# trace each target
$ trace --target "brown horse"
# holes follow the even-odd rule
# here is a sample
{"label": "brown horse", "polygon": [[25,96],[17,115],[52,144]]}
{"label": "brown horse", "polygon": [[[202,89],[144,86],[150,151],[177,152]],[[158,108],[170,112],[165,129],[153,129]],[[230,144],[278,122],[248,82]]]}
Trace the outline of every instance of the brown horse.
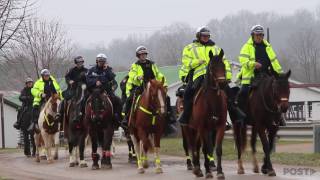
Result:
{"label": "brown horse", "polygon": [[97,153],[98,143],[102,146],[102,151],[101,168],[108,169],[112,169],[111,158],[112,154],[111,152],[112,138],[114,133],[113,122],[113,106],[111,101],[107,94],[100,88],[96,88],[92,90],[92,95],[88,98],[86,106],[85,115],[85,127],[88,128],[88,132],[91,138],[92,148],[92,158],[93,162],[92,169],[94,170],[99,169],[99,164],[100,155]]}
{"label": "brown horse", "polygon": [[226,83],[225,70],[225,66],[223,62],[224,53],[222,49],[220,54],[214,57],[211,51],[209,53],[210,61],[207,68],[206,77],[202,86],[195,97],[193,103],[192,117],[191,118],[188,126],[184,126],[183,130],[188,140],[189,147],[192,152],[193,173],[198,177],[202,177],[203,174],[200,168],[200,147],[202,146],[205,160],[206,178],[212,178],[213,176],[210,168],[208,155],[211,151],[212,145],[210,138],[210,133],[216,130],[215,144],[217,145],[216,150],[217,160],[217,177],[220,179],[224,179],[224,174],[221,166],[222,144],[227,117],[227,98],[221,86]]}
{"label": "brown horse", "polygon": [[[34,134],[34,138],[36,146],[36,162],[40,162],[39,152],[42,145],[43,147],[43,144],[46,151],[47,161],[49,163],[53,163],[53,159],[58,159],[58,154],[59,136],[57,132],[59,131],[59,122],[54,118],[57,114],[58,108],[60,101],[58,94],[53,94],[44,105],[40,113],[38,121],[39,125],[40,133],[36,133]],[[51,150],[52,146],[55,145],[55,152],[54,157],[52,157]]]}
{"label": "brown horse", "polygon": [[[77,165],[78,164],[81,168],[86,167],[87,167],[87,164],[84,158],[85,140],[87,136],[87,129],[84,124],[84,120],[83,115],[76,123],[72,120],[77,117],[78,117],[79,114],[82,101],[84,101],[86,90],[85,92],[86,86],[85,84],[77,83],[75,89],[75,95],[69,101],[66,106],[66,111],[64,119],[64,128],[65,138],[68,139],[69,155],[69,167],[73,167]],[[78,153],[80,156],[80,165],[78,159],[78,158]]]}
{"label": "brown horse", "polygon": [[[278,74],[272,70],[272,76],[265,74],[261,74],[261,83],[256,89],[252,90],[249,97],[248,112],[249,117],[252,121],[251,145],[253,158],[254,172],[259,173],[258,163],[256,157],[256,144],[257,134],[259,134],[260,139],[262,143],[265,156],[264,157],[264,162],[261,168],[262,173],[271,176],[277,176],[274,170],[270,159],[270,155],[272,151],[274,144],[274,139],[279,128],[279,122],[281,117],[281,113],[285,113],[289,106],[288,102],[290,93],[289,84],[288,80],[291,74],[290,70],[286,73]],[[241,138],[238,138],[239,142],[236,144],[240,144],[236,147],[241,150],[238,162],[238,173],[243,175],[244,171],[241,156],[241,154],[244,149],[246,138],[246,127],[243,127],[242,130],[244,132],[240,132]]]}
{"label": "brown horse", "polygon": [[135,145],[135,148],[137,152],[138,173],[144,173],[144,168],[148,168],[148,151],[153,150],[154,148],[155,156],[156,173],[162,173],[162,171],[159,153],[160,153],[160,139],[164,131],[165,126],[166,98],[166,90],[164,86],[164,81],[160,82],[156,80],[150,80],[146,85],[143,94],[138,98],[135,109],[135,104],[132,105],[135,110],[131,115],[129,125],[130,132]]}

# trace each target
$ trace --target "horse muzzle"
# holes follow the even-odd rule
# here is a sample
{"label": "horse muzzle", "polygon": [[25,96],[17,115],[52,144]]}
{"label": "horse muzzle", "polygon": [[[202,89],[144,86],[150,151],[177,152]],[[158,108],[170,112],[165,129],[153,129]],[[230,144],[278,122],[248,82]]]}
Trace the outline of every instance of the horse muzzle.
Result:
{"label": "horse muzzle", "polygon": [[289,107],[289,105],[288,98],[281,98],[280,101],[280,109],[282,113],[286,113]]}

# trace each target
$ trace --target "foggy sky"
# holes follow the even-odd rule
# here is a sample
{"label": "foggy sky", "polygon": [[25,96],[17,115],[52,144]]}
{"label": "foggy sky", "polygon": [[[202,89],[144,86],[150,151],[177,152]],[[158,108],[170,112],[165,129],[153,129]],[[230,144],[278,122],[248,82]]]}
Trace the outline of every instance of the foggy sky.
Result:
{"label": "foggy sky", "polygon": [[56,19],[62,22],[65,26],[69,36],[73,41],[83,46],[87,46],[101,42],[108,44],[113,38],[124,38],[133,33],[140,34],[152,33],[154,31],[175,22],[185,22],[196,28],[209,22],[210,19],[215,18],[220,19],[227,15],[236,13],[241,10],[248,10],[253,12],[270,11],[282,14],[291,14],[296,10],[302,8],[313,10],[320,5],[320,0],[266,0],[262,1],[252,0],[224,0],[220,1],[214,0],[39,0],[37,4],[37,15],[42,18],[49,19]]}

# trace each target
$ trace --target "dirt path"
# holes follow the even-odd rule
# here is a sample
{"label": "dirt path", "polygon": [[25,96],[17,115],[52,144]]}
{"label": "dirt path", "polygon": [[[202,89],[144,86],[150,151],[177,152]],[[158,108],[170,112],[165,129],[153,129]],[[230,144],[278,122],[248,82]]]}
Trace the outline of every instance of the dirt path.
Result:
{"label": "dirt path", "polygon": [[[145,174],[137,174],[136,166],[127,163],[127,155],[125,146],[119,146],[117,149],[117,153],[113,161],[113,170],[97,170],[95,171],[91,170],[91,160],[87,158],[89,167],[80,169],[82,168],[77,167],[69,169],[66,151],[60,151],[60,159],[53,164],[47,164],[45,160],[37,164],[32,158],[25,158],[22,154],[18,153],[0,154],[0,177],[3,177],[11,179],[21,179],[25,180],[30,179],[46,179],[51,180],[75,179],[79,180],[90,179],[99,180],[97,179],[128,180],[140,180],[149,179],[157,180],[163,179],[167,180],[188,179],[196,179],[192,173],[187,171],[184,163],[184,159],[180,157],[170,156],[162,156],[162,160],[164,173],[158,175],[154,173],[152,167],[147,170]],[[253,174],[251,170],[251,164],[246,164],[246,175],[236,175],[236,163],[231,161],[223,161],[223,166],[226,177],[229,180],[235,179],[242,180],[270,179],[270,178],[260,174]],[[310,176],[301,176],[285,174],[284,173],[285,168],[302,168],[300,167],[285,166],[279,165],[274,165],[277,172],[277,177],[272,178],[272,180],[303,179],[320,179],[320,168],[313,168],[318,172]]]}

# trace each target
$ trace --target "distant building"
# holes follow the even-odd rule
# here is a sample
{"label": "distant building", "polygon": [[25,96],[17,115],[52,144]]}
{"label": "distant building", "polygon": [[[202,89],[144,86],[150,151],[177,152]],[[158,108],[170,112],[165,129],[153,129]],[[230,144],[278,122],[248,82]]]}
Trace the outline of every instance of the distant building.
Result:
{"label": "distant building", "polygon": [[[20,131],[16,130],[17,129],[13,128],[13,124],[16,122],[17,112],[18,109],[21,105],[20,101],[18,100],[19,92],[13,91],[1,92],[0,90],[0,94],[4,94],[3,103],[4,127],[5,147],[8,148],[17,148],[20,137]],[[2,130],[1,124],[0,122],[0,148],[2,145],[2,136],[3,132],[1,132]]]}

